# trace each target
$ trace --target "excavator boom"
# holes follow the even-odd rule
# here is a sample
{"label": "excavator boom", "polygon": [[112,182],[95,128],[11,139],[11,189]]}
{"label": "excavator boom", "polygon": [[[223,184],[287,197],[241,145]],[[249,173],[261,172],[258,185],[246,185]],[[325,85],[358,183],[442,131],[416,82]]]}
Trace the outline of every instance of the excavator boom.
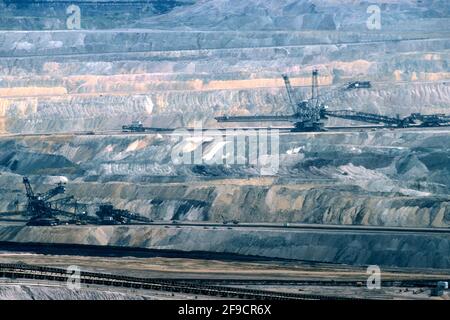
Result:
{"label": "excavator boom", "polygon": [[30,183],[28,178],[27,177],[23,177],[23,183],[25,187],[26,191],[26,197],[30,199],[35,197]]}
{"label": "excavator boom", "polygon": [[292,87],[290,81],[289,77],[285,74],[283,74],[282,77],[284,81],[288,97],[289,101],[291,107],[293,112],[296,113],[297,111],[297,103],[298,103],[296,98]]}

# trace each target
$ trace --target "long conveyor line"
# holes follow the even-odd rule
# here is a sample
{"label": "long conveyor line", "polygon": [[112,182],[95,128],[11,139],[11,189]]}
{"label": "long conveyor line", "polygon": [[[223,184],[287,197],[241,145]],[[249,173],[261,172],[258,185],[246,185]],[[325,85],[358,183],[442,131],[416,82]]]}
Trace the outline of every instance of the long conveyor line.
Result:
{"label": "long conveyor line", "polygon": [[[80,272],[80,283],[118,287],[183,293],[210,296],[243,299],[272,300],[288,300],[292,299],[299,300],[356,300],[352,298],[339,297],[313,294],[303,294],[282,292],[278,292],[255,289],[240,288],[196,283],[189,283],[189,281],[185,281],[166,279],[149,279],[107,274],[88,272]],[[64,282],[68,281],[70,276],[65,269],[15,264],[0,264],[0,277],[15,278],[35,279]]]}

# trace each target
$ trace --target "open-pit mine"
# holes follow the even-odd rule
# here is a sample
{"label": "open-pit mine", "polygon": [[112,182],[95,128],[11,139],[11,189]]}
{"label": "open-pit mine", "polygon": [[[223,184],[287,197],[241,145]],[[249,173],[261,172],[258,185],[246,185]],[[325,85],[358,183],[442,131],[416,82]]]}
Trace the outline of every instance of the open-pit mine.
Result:
{"label": "open-pit mine", "polygon": [[[336,1],[332,0],[70,0],[0,0],[0,299],[438,299],[449,299],[450,247],[450,3],[445,0]],[[69,281],[76,270],[78,286]]]}

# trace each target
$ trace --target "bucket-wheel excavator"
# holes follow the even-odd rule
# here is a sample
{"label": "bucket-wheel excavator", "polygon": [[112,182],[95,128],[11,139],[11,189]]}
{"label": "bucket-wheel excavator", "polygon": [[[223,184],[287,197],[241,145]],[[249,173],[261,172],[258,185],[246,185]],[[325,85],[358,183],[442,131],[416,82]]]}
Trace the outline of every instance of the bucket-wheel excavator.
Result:
{"label": "bucket-wheel excavator", "polygon": [[312,78],[312,96],[310,100],[305,99],[303,100],[298,97],[293,89],[288,76],[284,74],[282,75],[285,85],[287,93],[289,105],[292,111],[292,115],[265,115],[243,116],[222,116],[214,118],[219,122],[271,122],[286,121],[294,124],[292,131],[323,131],[323,123],[321,120],[325,117],[323,105],[319,104],[318,97],[318,71],[313,69]]}
{"label": "bucket-wheel excavator", "polygon": [[[62,223],[62,218],[64,218],[64,223],[73,224],[128,224],[133,222],[144,223],[150,223],[154,220],[126,210],[114,208],[112,204],[100,204],[94,215],[89,215],[86,210],[87,204],[81,204],[76,201],[73,196],[70,196],[52,200],[56,196],[65,193],[65,187],[62,183],[58,183],[57,186],[44,193],[35,193],[32,188],[28,178],[24,176],[23,181],[26,190],[27,202],[25,214],[31,217],[26,225],[54,226]],[[74,208],[73,212],[62,210],[62,207],[67,208]]]}
{"label": "bucket-wheel excavator", "polygon": [[370,81],[357,81],[351,82],[319,96],[318,70],[312,70],[311,98],[306,100],[299,99],[293,89],[288,76],[284,74],[282,75],[285,85],[289,105],[292,111],[291,115],[262,115],[240,116],[221,116],[214,118],[219,122],[289,122],[293,123],[294,127],[291,131],[323,131],[330,128],[325,128],[323,121],[329,117],[339,118],[348,120],[357,121],[393,128],[418,127],[433,127],[450,125],[450,115],[440,114],[423,115],[419,113],[413,113],[406,117],[382,115],[371,113],[355,111],[350,109],[332,110],[328,109],[327,103],[339,97],[342,97],[348,90],[363,89],[368,89],[372,87]]}
{"label": "bucket-wheel excavator", "polygon": [[31,216],[28,225],[57,225],[60,221],[57,216],[62,214],[62,211],[57,208],[58,204],[67,203],[74,198],[71,196],[54,200],[50,200],[58,195],[65,193],[65,186],[60,182],[56,187],[51,189],[44,193],[35,193],[32,188],[29,180],[27,177],[23,177],[23,183],[25,187],[27,199],[26,214]]}

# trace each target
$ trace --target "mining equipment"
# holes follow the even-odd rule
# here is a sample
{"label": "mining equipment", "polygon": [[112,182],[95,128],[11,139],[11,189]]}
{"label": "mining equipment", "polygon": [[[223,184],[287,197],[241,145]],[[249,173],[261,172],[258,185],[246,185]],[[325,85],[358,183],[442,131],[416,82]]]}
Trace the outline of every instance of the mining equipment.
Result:
{"label": "mining equipment", "polygon": [[409,126],[413,124],[413,123],[409,117],[404,118],[387,116],[369,113],[364,112],[360,112],[349,110],[337,110],[335,111],[326,111],[325,114],[332,117],[345,119],[348,120],[358,121],[367,123],[378,124],[383,124],[387,126],[400,127],[404,128]]}
{"label": "mining equipment", "polygon": [[[81,225],[94,224],[100,224],[99,221],[98,217],[89,215],[87,211],[85,210],[83,211],[79,211],[81,212],[76,211],[76,213],[73,217],[73,218],[68,221],[69,224]],[[84,205],[82,206],[86,206],[88,205]]]}
{"label": "mining equipment", "polygon": [[369,81],[355,81],[347,84],[346,89],[348,90],[362,88],[371,88],[371,82]]}
{"label": "mining equipment", "polygon": [[123,125],[122,128],[122,132],[127,133],[134,133],[153,132],[169,132],[175,130],[170,128],[150,127],[146,127],[139,121],[132,121],[132,123],[127,125]]}
{"label": "mining equipment", "polygon": [[[87,214],[87,204],[81,204],[76,201],[73,196],[69,196],[52,200],[56,196],[65,193],[65,187],[62,183],[58,183],[57,186],[44,193],[35,193],[32,188],[29,179],[23,176],[23,183],[26,190],[27,202],[25,215],[31,217],[26,225],[37,226],[55,226],[63,223],[80,225],[93,224],[101,225],[104,224],[112,225],[121,224],[128,224],[133,222],[150,223],[154,221],[152,220],[127,210],[117,209],[111,204],[102,204],[98,206],[98,210],[95,212],[95,216]],[[63,211],[59,206],[69,207],[74,208],[74,212]],[[13,214],[20,214],[18,211]]]}
{"label": "mining equipment", "polygon": [[371,81],[357,81],[349,83],[332,91],[319,96],[318,74],[318,70],[314,69],[312,73],[311,98],[306,100],[299,99],[293,89],[288,76],[283,73],[282,77],[284,81],[288,99],[288,103],[292,110],[292,114],[288,115],[262,115],[240,116],[221,116],[214,118],[219,122],[289,122],[293,123],[294,127],[291,131],[298,131],[302,132],[313,131],[324,131],[330,128],[325,128],[323,121],[331,117],[363,122],[365,123],[378,124],[381,126],[393,128],[418,127],[434,127],[446,125],[450,125],[450,116],[443,114],[439,114],[423,115],[419,113],[413,113],[406,117],[402,118],[398,115],[395,117],[351,110],[328,110],[327,102],[338,97],[342,97],[346,91],[353,89],[364,89],[371,88]]}
{"label": "mining equipment", "polygon": [[224,225],[229,224],[235,224],[235,225],[239,224],[239,220],[232,219],[230,220],[226,220],[224,216],[222,215],[220,215],[220,216],[222,220],[222,222]]}
{"label": "mining equipment", "polygon": [[443,296],[445,291],[448,290],[448,282],[446,281],[439,281],[436,283],[436,287],[432,288],[431,291],[430,295],[433,296]]}
{"label": "mining equipment", "polygon": [[27,200],[26,214],[32,216],[26,225],[44,225],[51,226],[58,225],[60,221],[57,216],[63,213],[57,209],[57,204],[66,202],[72,199],[74,197],[68,197],[54,200],[50,200],[60,194],[64,194],[65,190],[64,184],[60,183],[55,187],[44,193],[34,193],[28,178],[23,176],[23,181],[26,191]]}
{"label": "mining equipment", "polygon": [[236,225],[240,223],[238,222],[240,221],[236,220],[232,219],[234,220],[229,220],[223,221],[223,224],[234,224]]}
{"label": "mining equipment", "polygon": [[440,114],[423,115],[420,113],[412,113],[408,118],[409,122],[417,124],[418,122],[420,126],[425,127],[435,127],[443,125],[448,125],[450,122],[450,115]]}
{"label": "mining equipment", "polygon": [[279,121],[284,121],[291,122],[295,125],[292,131],[324,131],[324,125],[321,120],[326,118],[325,113],[325,106],[319,103],[318,90],[318,70],[313,70],[312,75],[311,99],[307,100],[302,100],[298,97],[296,95],[293,89],[288,76],[284,74],[282,75],[285,85],[288,97],[288,101],[292,111],[292,115],[265,115],[243,116],[222,116],[214,118],[219,122],[256,122]]}
{"label": "mining equipment", "polygon": [[149,223],[154,221],[148,218],[147,218],[135,213],[133,213],[127,210],[119,209],[115,208],[112,204],[100,204],[95,214],[98,216],[99,220],[97,223],[102,224],[114,225],[123,224],[128,224],[134,221]]}
{"label": "mining equipment", "polygon": [[446,126],[450,125],[450,116],[443,114],[436,114],[424,115],[420,113],[412,113],[411,115],[401,118],[399,116],[393,117],[349,110],[344,110],[328,111],[328,110],[324,113],[328,116],[350,120],[358,121],[367,123],[382,124],[388,127],[394,128],[421,127],[433,127]]}
{"label": "mining equipment", "polygon": [[122,131],[125,132],[145,132],[146,129],[145,128],[142,123],[143,122],[137,121],[131,121],[133,122],[129,125],[123,125],[122,127]]}

